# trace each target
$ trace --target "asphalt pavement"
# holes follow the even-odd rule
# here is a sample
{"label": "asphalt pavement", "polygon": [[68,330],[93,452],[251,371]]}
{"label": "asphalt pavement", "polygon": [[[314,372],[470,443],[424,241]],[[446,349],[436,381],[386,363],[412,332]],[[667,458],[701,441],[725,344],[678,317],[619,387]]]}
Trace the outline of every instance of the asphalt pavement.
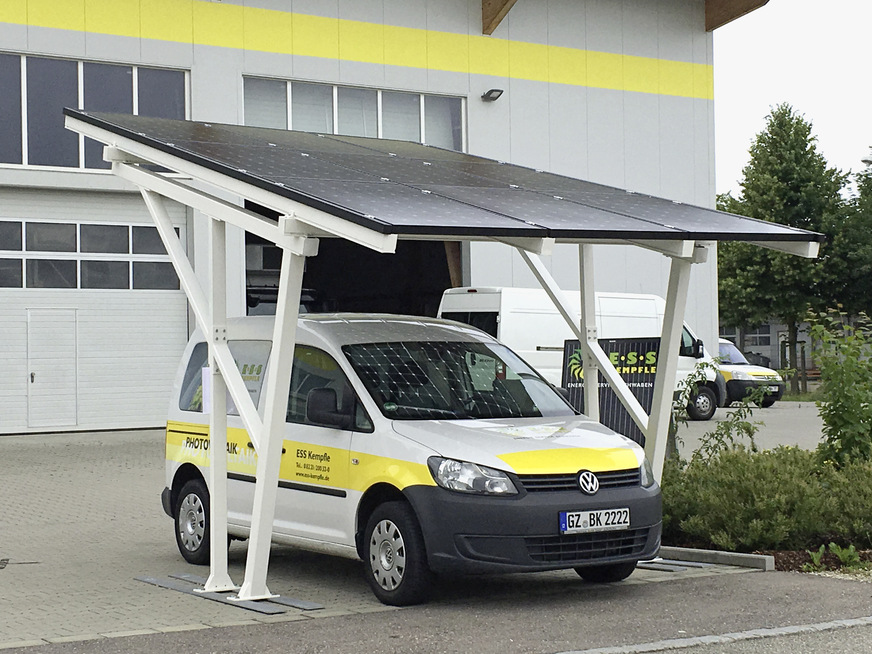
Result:
{"label": "asphalt pavement", "polygon": [[[594,652],[604,654],[682,650],[697,654],[726,653],[872,651],[872,585],[858,581],[720,565],[677,565],[668,570],[639,569],[625,582],[604,586],[584,582],[572,572],[439,579],[433,600],[425,606],[397,609],[382,606],[367,589],[360,563],[273,546],[268,584],[273,592],[319,604],[324,608],[265,615],[137,581],[136,577],[181,574],[206,575],[205,569],[186,564],[175,549],[171,521],[160,509],[159,493],[164,484],[163,434],[153,431],[13,436],[0,436],[0,649],[31,654],[142,652],[364,652]],[[776,430],[798,438],[797,430],[810,430],[808,412],[786,402],[766,410],[757,444],[768,442]],[[230,573],[237,582],[243,577],[246,544],[234,543],[230,551]],[[820,438],[820,433],[803,436],[809,444]]]}

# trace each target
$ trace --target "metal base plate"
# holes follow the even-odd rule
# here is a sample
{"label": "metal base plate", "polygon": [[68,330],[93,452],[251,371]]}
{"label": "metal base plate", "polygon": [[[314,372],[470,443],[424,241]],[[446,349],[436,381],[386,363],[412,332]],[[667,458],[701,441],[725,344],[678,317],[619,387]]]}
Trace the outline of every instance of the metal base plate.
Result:
{"label": "metal base plate", "polygon": [[206,581],[205,578],[186,573],[181,573],[162,578],[148,576],[136,577],[136,580],[163,588],[181,592],[264,614],[272,615],[285,613],[287,609],[282,607],[290,607],[305,610],[311,610],[324,609],[323,605],[304,600],[279,596],[263,601],[252,601],[232,599],[230,594],[214,592],[203,592],[202,588]]}

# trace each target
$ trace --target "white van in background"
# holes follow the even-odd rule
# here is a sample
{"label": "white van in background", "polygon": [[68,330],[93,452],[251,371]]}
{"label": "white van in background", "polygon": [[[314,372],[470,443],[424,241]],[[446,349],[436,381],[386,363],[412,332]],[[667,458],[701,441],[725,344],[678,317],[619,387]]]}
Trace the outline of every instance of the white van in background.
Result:
{"label": "white van in background", "polygon": [[[562,374],[564,341],[576,338],[543,289],[504,287],[463,287],[447,289],[443,294],[437,317],[460,321],[479,328],[506,344],[549,381],[559,387]],[[665,308],[665,300],[657,295],[614,293],[596,293],[596,322],[599,339],[655,338],[660,336]],[[706,383],[698,385],[698,393],[687,409],[693,420],[708,420],[713,416],[717,407],[726,405],[726,390],[723,379],[718,374],[713,360],[686,323],[683,330],[678,368],[678,381],[685,379],[702,360],[713,364],[706,368]],[[580,315],[580,298],[578,293],[566,293],[576,313]]]}

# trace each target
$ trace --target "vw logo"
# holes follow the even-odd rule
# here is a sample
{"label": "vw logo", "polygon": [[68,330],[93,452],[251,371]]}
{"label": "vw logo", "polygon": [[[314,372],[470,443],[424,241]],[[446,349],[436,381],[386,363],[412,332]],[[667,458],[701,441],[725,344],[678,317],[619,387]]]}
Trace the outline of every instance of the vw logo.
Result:
{"label": "vw logo", "polygon": [[581,491],[588,495],[593,495],[597,493],[599,489],[599,481],[595,474],[589,471],[585,470],[579,473],[578,478],[578,484]]}

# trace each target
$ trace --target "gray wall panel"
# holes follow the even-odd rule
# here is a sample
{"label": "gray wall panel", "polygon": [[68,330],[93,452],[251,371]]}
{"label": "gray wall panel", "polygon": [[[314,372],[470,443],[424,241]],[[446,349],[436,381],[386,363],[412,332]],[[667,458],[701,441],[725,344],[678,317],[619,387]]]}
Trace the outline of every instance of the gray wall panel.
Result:
{"label": "gray wall panel", "polygon": [[293,77],[293,69],[294,57],[290,55],[253,51],[246,51],[244,54],[243,65],[243,73],[248,75],[267,76],[282,79],[289,79]]}
{"label": "gray wall panel", "polygon": [[28,30],[27,49],[36,54],[49,54],[55,56],[80,58],[85,56],[85,33],[58,29],[29,26]]}
{"label": "gray wall panel", "polygon": [[512,80],[506,94],[495,102],[487,104],[497,104],[508,101],[511,118],[510,138],[511,144],[511,162],[539,169],[548,169],[550,161],[549,85],[543,82],[534,82],[522,80]]}
{"label": "gray wall panel", "polygon": [[617,53],[621,53],[623,48],[622,37],[622,24],[623,14],[622,3],[614,0],[587,0],[585,4],[586,18],[585,30],[586,46],[588,50]]}
{"label": "gray wall panel", "polygon": [[692,61],[694,52],[692,35],[694,31],[704,29],[704,5],[701,13],[699,3],[689,3],[685,0],[659,0],[659,22],[658,29],[661,36],[659,57],[666,59],[680,61]]}
{"label": "gray wall panel", "polygon": [[549,44],[549,24],[546,18],[548,14],[549,9],[547,0],[528,0],[524,2],[518,2],[511,10],[507,17],[503,19],[508,24],[508,39],[530,43]]}
{"label": "gray wall panel", "polygon": [[494,102],[484,102],[479,97],[483,91],[492,88],[507,88],[507,79],[496,77],[472,76],[471,84],[475,91],[471,92],[467,106],[468,128],[468,148],[471,153],[508,162],[511,158],[510,122],[511,118],[510,104],[505,96]]}
{"label": "gray wall panel", "polygon": [[384,21],[386,25],[390,25],[413,28],[420,28],[426,24],[427,8],[427,0],[383,0]]}
{"label": "gray wall panel", "polygon": [[471,28],[469,24],[469,5],[467,0],[427,0],[427,8],[426,29],[431,30],[467,34],[481,34],[480,19],[478,28]]}
{"label": "gray wall panel", "polygon": [[347,20],[360,21],[372,23],[382,24],[384,20],[384,4],[383,0],[338,0],[338,16],[343,19]]}
{"label": "gray wall panel", "polygon": [[385,87],[385,66],[381,64],[364,63],[345,61],[339,62],[339,81],[346,84],[369,86],[380,88]]}
{"label": "gray wall panel", "polygon": [[21,25],[15,25],[7,23],[0,23],[0,44],[2,44],[2,49],[6,51],[13,51],[17,50],[22,51],[26,50],[28,46],[28,27]]}
{"label": "gray wall panel", "polygon": [[702,100],[693,100],[694,114],[694,182],[694,203],[698,205],[711,208],[715,208],[715,176],[714,153],[715,147],[713,121],[713,103]]}
{"label": "gray wall panel", "polygon": [[659,34],[658,15],[660,4],[648,0],[624,0],[622,15],[622,32],[624,49],[627,54],[638,56],[655,58],[659,56],[660,41]]}
{"label": "gray wall panel", "polygon": [[[465,96],[469,94],[478,96],[482,93],[475,93],[470,87],[470,80],[468,75],[460,75],[451,72],[435,70],[431,70],[427,72],[427,91],[432,93]],[[483,87],[482,92],[487,89]]]}
{"label": "gray wall panel", "polygon": [[293,12],[324,17],[333,18],[339,17],[338,0],[293,0]]}
{"label": "gray wall panel", "polygon": [[405,90],[418,92],[426,88],[427,76],[427,72],[416,68],[403,67],[399,66],[384,66],[385,87],[389,89]]}
{"label": "gray wall panel", "polygon": [[191,116],[193,120],[233,123],[241,122],[241,75],[243,63],[242,52],[210,46],[195,46],[194,51],[195,70],[191,77]]}
{"label": "gray wall panel", "polygon": [[625,170],[624,187],[632,191],[659,196],[663,194],[660,177],[663,165],[662,142],[659,137],[661,108],[659,96],[640,93],[625,93],[623,104],[624,113],[623,128],[624,139],[623,146],[623,155]]}
{"label": "gray wall panel", "polygon": [[110,35],[94,34],[87,34],[85,43],[86,51],[85,57],[90,60],[128,63],[141,61],[141,40]]}
{"label": "gray wall panel", "polygon": [[174,67],[190,69],[194,61],[194,54],[192,45],[188,44],[146,39],[140,39],[140,46],[141,55],[143,64]]}
{"label": "gray wall panel", "polygon": [[297,79],[305,80],[329,82],[334,83],[339,80],[339,61],[318,58],[314,57],[296,56],[293,62],[293,77]]}
{"label": "gray wall panel", "polygon": [[583,49],[587,47],[586,40],[586,27],[585,4],[572,0],[549,0],[547,7],[548,28],[549,44],[557,46]]}
{"label": "gray wall panel", "polygon": [[659,182],[661,190],[659,194],[674,200],[691,204],[695,198],[694,188],[695,176],[694,170],[695,162],[694,105],[691,99],[671,97],[660,97],[659,102],[661,108],[659,138],[660,143],[664,144],[661,149]]}
{"label": "gray wall panel", "polygon": [[291,12],[293,9],[293,0],[237,0],[237,4],[242,4],[246,6],[263,9],[287,12]]}
{"label": "gray wall panel", "polygon": [[550,163],[547,169],[556,173],[583,179],[590,179],[587,140],[587,93],[587,89],[554,84],[549,86],[549,121]]}
{"label": "gray wall panel", "polygon": [[623,93],[616,91],[601,89],[588,89],[587,97],[588,135],[588,152],[589,180],[623,188],[625,187],[625,164],[623,158],[625,150],[624,138]]}

